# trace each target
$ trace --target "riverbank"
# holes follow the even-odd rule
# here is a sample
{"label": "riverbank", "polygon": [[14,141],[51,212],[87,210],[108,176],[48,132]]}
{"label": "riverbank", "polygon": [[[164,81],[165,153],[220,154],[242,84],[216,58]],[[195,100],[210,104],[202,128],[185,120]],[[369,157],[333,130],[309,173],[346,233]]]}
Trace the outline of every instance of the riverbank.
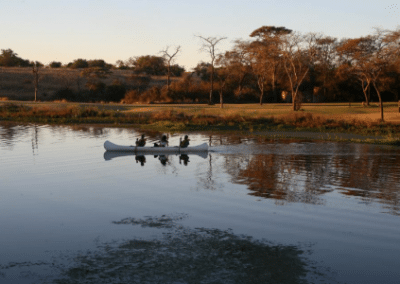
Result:
{"label": "riverbank", "polygon": [[[349,107],[343,104],[332,104],[303,106],[302,111],[292,112],[289,106],[278,104],[260,106],[256,105],[229,105],[222,109],[217,106],[199,105],[138,105],[69,103],[63,102],[41,103],[8,101],[0,103],[0,120],[30,123],[63,124],[71,125],[78,124],[93,124],[116,127],[132,127],[153,130],[173,132],[202,131],[239,131],[280,139],[292,138],[343,141],[351,141],[361,143],[387,144],[400,146],[400,123],[392,122],[381,122],[368,117],[370,113],[372,118],[377,112],[376,108]],[[400,118],[400,114],[395,113],[396,105],[387,104],[384,111],[395,119]]]}

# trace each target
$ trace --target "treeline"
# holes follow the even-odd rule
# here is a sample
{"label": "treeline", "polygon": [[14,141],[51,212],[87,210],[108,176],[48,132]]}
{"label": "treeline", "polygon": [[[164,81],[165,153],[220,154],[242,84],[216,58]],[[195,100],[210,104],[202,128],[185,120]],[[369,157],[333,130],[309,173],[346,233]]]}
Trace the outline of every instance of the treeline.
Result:
{"label": "treeline", "polygon": [[[364,101],[367,107],[372,100],[381,102],[398,100],[400,85],[400,30],[382,30],[376,29],[369,35],[357,38],[339,39],[315,33],[300,34],[284,27],[264,26],[253,31],[250,35],[251,40],[237,40],[231,50],[216,54],[217,44],[226,38],[199,37],[204,43],[203,47],[210,55],[210,62],[199,62],[192,72],[185,72],[184,68],[172,62],[180,51],[180,46],[171,52],[166,49],[162,51],[162,56],[149,55],[131,58],[125,61],[119,60],[114,66],[101,60],[93,60],[77,59],[63,66],[59,61],[48,64],[50,68],[69,68],[82,69],[82,76],[88,78],[87,87],[91,94],[83,99],[96,100],[100,98],[115,101],[121,100],[128,103],[139,102],[196,102],[221,103],[221,108],[224,102],[234,103],[253,102],[257,101],[261,104],[268,102],[291,102],[294,110],[298,110],[303,102]],[[123,82],[116,83],[122,91],[125,87],[124,96],[104,95],[117,87],[108,89],[101,80],[116,69],[132,71],[132,80],[137,80],[135,88],[126,88]],[[0,57],[0,66],[24,66],[43,65],[38,62],[34,63],[20,58],[11,50],[2,50]],[[152,76],[167,75],[167,83],[163,86],[155,86],[148,83]],[[181,79],[171,82],[170,76],[177,76]],[[74,98],[84,97],[74,93]]]}

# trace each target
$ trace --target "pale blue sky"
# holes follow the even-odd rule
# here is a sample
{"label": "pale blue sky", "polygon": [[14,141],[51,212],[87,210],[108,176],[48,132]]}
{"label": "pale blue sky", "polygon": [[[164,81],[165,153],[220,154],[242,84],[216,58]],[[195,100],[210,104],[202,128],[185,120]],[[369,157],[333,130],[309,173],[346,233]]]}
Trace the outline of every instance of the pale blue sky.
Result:
{"label": "pale blue sky", "polygon": [[332,0],[326,1],[304,0],[205,0],[201,1],[181,0],[70,0],[66,1],[48,0],[0,0],[0,49],[12,48],[21,58],[40,61],[46,65],[53,60],[67,63],[77,58],[94,59],[103,59],[107,62],[114,64],[118,59],[125,60],[133,56],[148,55],[158,55],[159,51],[167,46],[181,46],[182,50],[175,62],[188,68],[194,67],[198,62],[208,60],[208,55],[199,51],[201,41],[193,35],[212,36],[224,36],[228,38],[219,47],[221,51],[229,49],[235,39],[248,39],[248,35],[254,30],[264,25],[284,26],[293,30],[303,32],[320,32],[326,35],[337,37],[358,37],[372,32],[372,28],[377,26],[387,29],[396,29],[400,24],[400,6],[394,0]]}

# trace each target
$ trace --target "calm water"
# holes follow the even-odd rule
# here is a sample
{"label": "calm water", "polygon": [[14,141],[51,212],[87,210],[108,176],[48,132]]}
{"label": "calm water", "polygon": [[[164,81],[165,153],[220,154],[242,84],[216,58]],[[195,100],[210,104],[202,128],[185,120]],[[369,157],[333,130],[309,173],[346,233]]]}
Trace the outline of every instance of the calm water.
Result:
{"label": "calm water", "polygon": [[[192,144],[211,143],[211,151],[202,155],[143,156],[104,153],[104,140],[130,145],[139,134],[133,129],[21,125],[2,123],[0,127],[0,283],[400,283],[400,149],[358,144],[287,141],[265,141],[260,138],[210,134],[190,134]],[[179,135],[170,133],[170,145],[178,144]],[[155,141],[161,134],[148,132],[149,141]]]}

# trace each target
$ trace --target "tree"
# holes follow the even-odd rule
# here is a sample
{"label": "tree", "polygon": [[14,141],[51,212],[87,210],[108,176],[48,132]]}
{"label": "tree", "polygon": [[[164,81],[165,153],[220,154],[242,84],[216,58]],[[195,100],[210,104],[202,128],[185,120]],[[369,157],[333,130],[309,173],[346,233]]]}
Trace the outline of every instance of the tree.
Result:
{"label": "tree", "polygon": [[217,55],[216,54],[216,45],[223,40],[227,38],[225,37],[206,37],[208,38],[198,35],[196,37],[200,38],[203,42],[201,49],[202,50],[209,53],[211,61],[211,68],[210,83],[211,81],[210,89],[210,93],[209,104],[212,104],[213,91],[214,73],[214,63]]}
{"label": "tree", "polygon": [[286,36],[283,41],[282,58],[283,66],[289,80],[289,83],[292,94],[292,102],[293,110],[295,111],[299,110],[300,106],[299,89],[309,72],[313,61],[313,57],[315,57],[315,34],[309,34],[305,36],[298,33],[293,33]]}
{"label": "tree", "polygon": [[[400,33],[397,31],[391,32],[378,29],[375,29],[375,33],[369,36],[345,40],[337,49],[343,60],[347,60],[348,64],[351,66],[351,70],[356,73],[359,78],[362,82],[366,82],[367,88],[371,83],[377,94],[379,101],[381,117],[381,121],[384,121],[383,105],[381,95],[380,84],[384,71],[399,54],[399,49],[398,45],[400,38]],[[363,84],[364,95],[366,95],[366,89]],[[367,95],[365,96],[367,103],[368,101]]]}
{"label": "tree", "polygon": [[86,68],[90,67],[89,66],[89,65],[86,59],[84,59],[78,58],[80,59],[76,59],[72,62],[68,63],[67,67],[75,69]]}
{"label": "tree", "polygon": [[60,68],[62,65],[62,63],[60,62],[52,61],[49,65],[50,68]]}
{"label": "tree", "polygon": [[276,83],[278,67],[281,62],[283,39],[293,31],[284,27],[267,26],[263,26],[251,32],[250,36],[257,39],[249,44],[249,48],[252,59],[252,67],[254,72],[257,76],[257,80],[260,91],[260,103],[261,105],[266,81],[268,78],[271,82],[273,97],[274,101],[277,102],[278,95],[276,89]]}
{"label": "tree", "polygon": [[167,65],[167,95],[169,95],[170,75],[171,77],[171,64],[174,59],[174,58],[178,53],[179,52],[181,47],[180,46],[176,47],[174,52],[170,54],[168,51],[169,47],[167,46],[166,48],[160,51],[160,54],[161,52],[163,57],[166,61]]}
{"label": "tree", "polygon": [[323,91],[324,98],[328,97],[326,92],[327,88],[330,84],[328,83],[333,81],[335,68],[336,68],[335,64],[337,41],[337,39],[328,36],[324,37],[325,36],[316,39],[316,60],[315,69],[322,81],[321,83]]}
{"label": "tree", "polygon": [[211,64],[209,63],[203,62],[199,62],[196,67],[193,68],[194,72],[201,80],[205,81],[209,81],[211,76]]}
{"label": "tree", "polygon": [[36,103],[37,99],[37,94],[39,86],[39,67],[43,66],[44,65],[37,61],[36,61],[33,66],[32,69],[34,76],[34,80],[35,94],[35,98],[34,100]]}
{"label": "tree", "polygon": [[88,63],[88,67],[91,68],[98,68],[107,69],[111,69],[112,65],[105,62],[104,60],[100,59],[97,59],[93,60],[89,60]]}
{"label": "tree", "polygon": [[216,76],[219,83],[219,87],[220,103],[220,108],[223,108],[223,96],[224,90],[228,82],[231,77],[231,73],[229,71],[226,67],[221,67],[223,68],[219,68],[216,70],[217,76]]}
{"label": "tree", "polygon": [[170,66],[171,75],[178,77],[181,77],[184,72],[185,72],[185,68],[181,66],[177,65],[179,64],[175,64]]}
{"label": "tree", "polygon": [[144,73],[148,75],[162,75],[166,74],[167,69],[165,65],[165,60],[163,57],[146,55],[147,56],[140,56],[133,58],[129,58],[129,63],[133,66],[134,70],[134,72],[138,74],[143,73]]}
{"label": "tree", "polygon": [[231,51],[227,51],[223,54],[219,55],[216,61],[216,65],[223,67],[224,71],[223,73],[227,73],[222,77],[235,81],[235,89],[234,94],[241,98],[243,88],[245,84],[247,79],[251,76],[251,64],[249,56],[248,43],[243,41],[237,40],[234,47]]}
{"label": "tree", "polygon": [[33,65],[28,61],[30,60],[25,60],[17,56],[19,54],[16,54],[13,50],[9,49],[2,49],[2,53],[0,56],[0,66],[9,67],[17,66],[22,67],[28,67]]}

